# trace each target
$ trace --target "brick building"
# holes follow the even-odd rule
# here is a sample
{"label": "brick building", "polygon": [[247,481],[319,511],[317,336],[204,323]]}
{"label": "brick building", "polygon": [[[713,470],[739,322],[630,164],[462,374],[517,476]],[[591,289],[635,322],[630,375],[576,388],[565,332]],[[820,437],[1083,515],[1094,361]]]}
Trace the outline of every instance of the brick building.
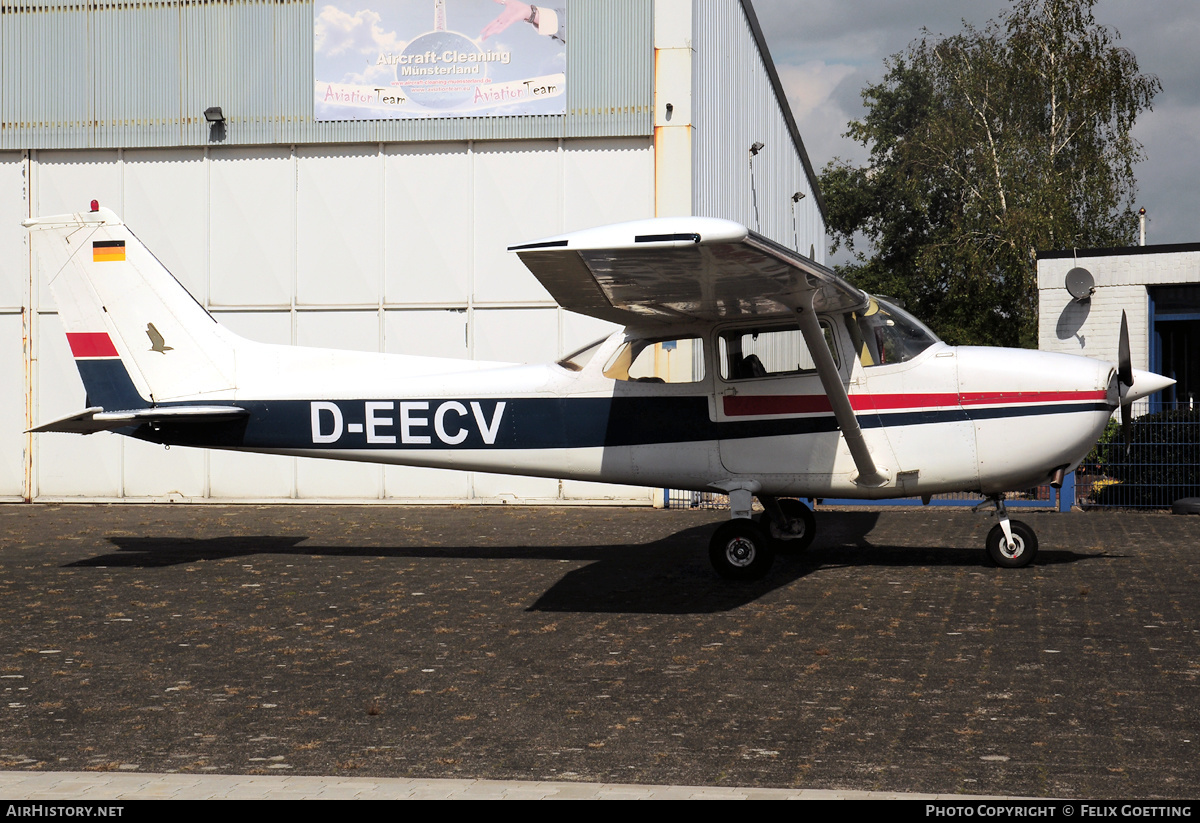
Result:
{"label": "brick building", "polygon": [[[1116,361],[1122,310],[1128,318],[1133,368],[1153,371],[1174,378],[1177,383],[1151,402],[1193,404],[1200,399],[1200,244],[1176,244],[1112,249],[1071,250],[1040,253],[1038,263],[1039,313],[1039,348]],[[1090,297],[1074,298],[1067,288],[1067,273],[1076,268],[1085,269],[1095,286]]]}

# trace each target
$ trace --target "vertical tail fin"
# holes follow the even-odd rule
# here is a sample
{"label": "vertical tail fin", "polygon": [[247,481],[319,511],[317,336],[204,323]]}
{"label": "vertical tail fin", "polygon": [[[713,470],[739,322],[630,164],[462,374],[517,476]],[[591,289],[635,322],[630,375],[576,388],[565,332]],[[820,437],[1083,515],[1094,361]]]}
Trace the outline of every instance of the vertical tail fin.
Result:
{"label": "vertical tail fin", "polygon": [[23,223],[31,231],[31,247],[51,287],[69,342],[88,395],[88,403],[108,410],[138,408],[166,401],[231,396],[235,386],[235,352],[241,340],[221,327],[109,209],[98,209],[91,212],[32,218]]}

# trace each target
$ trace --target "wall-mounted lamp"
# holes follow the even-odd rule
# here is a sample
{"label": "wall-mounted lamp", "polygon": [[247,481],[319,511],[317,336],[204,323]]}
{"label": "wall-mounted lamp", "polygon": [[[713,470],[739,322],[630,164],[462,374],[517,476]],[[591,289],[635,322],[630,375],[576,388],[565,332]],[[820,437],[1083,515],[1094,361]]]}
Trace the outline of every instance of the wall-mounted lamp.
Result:
{"label": "wall-mounted lamp", "polygon": [[791,197],[792,203],[797,203],[806,196],[803,192],[796,191]]}
{"label": "wall-mounted lamp", "polygon": [[765,146],[764,142],[756,141],[751,145],[750,150],[750,154],[755,157]]}
{"label": "wall-mounted lamp", "polygon": [[220,142],[225,140],[226,136],[226,119],[220,106],[214,106],[204,109],[204,117],[210,128],[209,138],[210,142]]}

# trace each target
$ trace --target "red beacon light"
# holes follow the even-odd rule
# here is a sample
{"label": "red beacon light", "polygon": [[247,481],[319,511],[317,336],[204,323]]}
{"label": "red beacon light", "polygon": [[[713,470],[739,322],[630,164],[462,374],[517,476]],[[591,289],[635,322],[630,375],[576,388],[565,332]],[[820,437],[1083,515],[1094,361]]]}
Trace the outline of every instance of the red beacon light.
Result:
{"label": "red beacon light", "polygon": [[94,199],[90,201],[90,212],[98,212],[99,208],[98,200]]}

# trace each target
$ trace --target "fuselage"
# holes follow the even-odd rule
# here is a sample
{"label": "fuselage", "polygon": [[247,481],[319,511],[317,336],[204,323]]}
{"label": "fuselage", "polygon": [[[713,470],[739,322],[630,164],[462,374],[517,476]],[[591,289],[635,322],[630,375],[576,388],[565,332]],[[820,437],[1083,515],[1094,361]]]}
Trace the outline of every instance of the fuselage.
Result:
{"label": "fuselage", "polygon": [[672,342],[691,341],[691,354],[681,379],[631,376],[612,366],[632,343],[649,340],[662,350],[667,344],[651,331],[620,331],[594,347],[584,362],[535,365],[492,364],[251,344],[236,357],[234,388],[198,397],[177,397],[165,403],[227,403],[247,410],[246,418],[200,426],[157,423],[126,430],[135,437],[169,444],[700,490],[724,488],[740,480],[754,481],[762,493],[783,496],[886,498],[966,490],[990,494],[1044,483],[1058,468],[1073,469],[1100,435],[1114,408],[1108,393],[1114,366],[1086,358],[1024,350],[952,347],[936,341],[907,361],[864,366],[844,323],[832,317],[824,321],[866,441],[887,482],[873,486],[857,485],[853,463],[816,374],[803,368],[756,375],[735,374],[721,363],[732,336],[727,325],[672,332]]}
{"label": "fuselage", "polygon": [[966,490],[990,495],[1034,485],[1077,465],[1101,433],[1114,407],[1131,399],[1130,377],[1118,387],[1111,363],[1034,351],[949,347],[899,306],[861,292],[832,272],[731,222],[709,218],[662,219],[603,227],[516,247],[524,262],[563,303],[602,319],[616,317],[634,325],[550,365],[520,365],[271,345],[244,340],[216,322],[111,211],[97,207],[90,212],[25,220],[54,297],[87,394],[86,409],[35,429],[84,433],[107,430],[168,444],[678,488],[782,496],[886,498]]}

